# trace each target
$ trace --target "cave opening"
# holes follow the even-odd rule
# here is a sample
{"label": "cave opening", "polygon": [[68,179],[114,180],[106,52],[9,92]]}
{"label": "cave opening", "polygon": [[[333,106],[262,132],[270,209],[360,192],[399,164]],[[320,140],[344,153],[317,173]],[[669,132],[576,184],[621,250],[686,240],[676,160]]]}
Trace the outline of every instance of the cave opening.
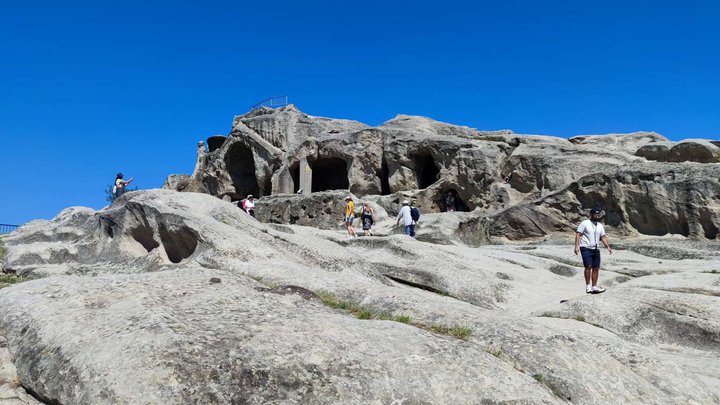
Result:
{"label": "cave opening", "polygon": [[190,257],[195,251],[198,245],[198,237],[194,231],[185,226],[169,228],[162,223],[159,228],[160,238],[169,260],[173,263],[179,263],[184,259]]}
{"label": "cave opening", "polygon": [[[447,189],[446,191],[440,192],[436,195],[435,200],[440,209],[441,212],[450,212],[454,211],[461,212],[465,212],[470,211],[467,205],[455,189]],[[448,194],[452,195],[452,199],[448,199]]]}
{"label": "cave opening", "polygon": [[381,167],[379,175],[381,186],[381,195],[387,195],[391,194],[389,182],[389,171],[387,161],[384,157],[382,160]]}
{"label": "cave opening", "polygon": [[419,189],[425,189],[434,183],[438,180],[440,171],[432,156],[426,152],[425,154],[415,155],[413,158],[415,168],[415,172]]}
{"label": "cave opening", "polygon": [[290,167],[290,174],[293,185],[292,187],[292,191],[293,193],[297,193],[300,188],[300,167],[299,163],[297,163]]}
{"label": "cave opening", "polygon": [[312,173],[312,178],[311,191],[314,192],[330,190],[346,190],[349,188],[348,171],[348,164],[344,159],[334,157],[332,158],[320,158],[311,163]]}
{"label": "cave opening", "polygon": [[230,194],[233,200],[239,200],[245,198],[248,194],[259,195],[259,187],[255,172],[255,166],[252,151],[247,145],[237,143],[231,147],[226,156],[225,160],[226,166],[234,187],[236,191],[235,194]]}

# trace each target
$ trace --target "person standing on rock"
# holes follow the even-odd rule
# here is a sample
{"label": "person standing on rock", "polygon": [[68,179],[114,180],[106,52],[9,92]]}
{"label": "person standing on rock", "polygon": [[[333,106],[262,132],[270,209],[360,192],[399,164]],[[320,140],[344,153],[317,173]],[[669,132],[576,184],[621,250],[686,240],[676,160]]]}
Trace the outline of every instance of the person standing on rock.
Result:
{"label": "person standing on rock", "polygon": [[453,212],[456,210],[455,207],[455,199],[451,191],[448,191],[447,195],[445,199],[446,209],[447,212]]}
{"label": "person standing on rock", "polygon": [[361,217],[362,225],[365,236],[372,236],[372,226],[374,222],[374,212],[367,201],[363,205]]}
{"label": "person standing on rock", "polygon": [[414,222],[411,215],[411,209],[408,201],[406,200],[401,204],[403,205],[399,212],[397,219],[396,225],[400,225],[400,221],[402,220],[404,227],[404,233],[409,236],[414,237]]}
{"label": "person standing on rock", "polygon": [[345,199],[346,204],[345,209],[344,223],[345,223],[349,237],[349,238],[358,237],[353,227],[353,223],[355,214],[355,205],[353,201],[351,196],[347,196]]}
{"label": "person standing on rock", "polygon": [[581,254],[585,271],[586,293],[598,294],[604,292],[604,288],[598,286],[599,271],[601,260],[599,245],[601,241],[607,249],[609,254],[612,254],[612,250],[608,242],[604,227],[599,221],[601,210],[600,208],[592,208],[590,212],[590,218],[582,222],[577,229],[575,239],[575,255]]}
{"label": "person standing on rock", "polygon": [[127,181],[123,181],[123,173],[117,173],[116,179],[114,183],[113,190],[113,197],[118,198],[126,192],[126,187],[134,180],[131,178]]}

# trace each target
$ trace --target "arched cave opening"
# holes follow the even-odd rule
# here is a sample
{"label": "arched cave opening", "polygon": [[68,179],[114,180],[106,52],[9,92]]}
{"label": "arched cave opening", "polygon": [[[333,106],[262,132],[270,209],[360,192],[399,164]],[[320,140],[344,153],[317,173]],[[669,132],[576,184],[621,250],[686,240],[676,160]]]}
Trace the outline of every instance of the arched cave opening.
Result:
{"label": "arched cave opening", "polygon": [[290,173],[291,179],[293,183],[292,190],[293,193],[297,193],[300,187],[300,170],[299,163],[297,163],[290,167]]}
{"label": "arched cave opening", "polygon": [[194,231],[184,226],[177,229],[168,229],[163,223],[159,227],[160,238],[169,260],[173,263],[179,263],[184,259],[189,257],[194,253],[198,243],[198,238]]}
{"label": "arched cave opening", "polygon": [[159,246],[159,244],[154,238],[154,233],[152,228],[147,223],[143,223],[133,228],[130,232],[131,235],[134,240],[143,246],[143,247],[148,253],[150,252]]}
{"label": "arched cave opening", "polygon": [[245,145],[240,143],[236,143],[229,150],[225,158],[226,166],[236,191],[235,195],[231,195],[233,200],[239,200],[245,198],[248,194],[259,195],[259,187],[255,173],[255,166],[252,152],[250,148]]}
{"label": "arched cave opening", "polygon": [[[437,204],[440,208],[441,212],[446,212],[450,211],[449,203],[452,203],[452,207],[454,211],[458,212],[465,212],[470,211],[467,205],[455,189],[450,189],[440,192],[435,196],[435,200]],[[449,202],[448,196],[449,192],[452,198]]]}
{"label": "arched cave opening", "polygon": [[346,161],[340,158],[332,157],[334,158],[321,158],[311,163],[312,171],[312,179],[311,192],[330,190],[346,190],[349,188],[348,171],[348,165]]}
{"label": "arched cave opening", "polygon": [[414,167],[419,189],[424,189],[428,187],[438,180],[440,172],[432,156],[428,153],[413,156]]}
{"label": "arched cave opening", "polygon": [[705,238],[710,239],[717,239],[719,232],[718,227],[713,223],[713,219],[710,211],[707,207],[703,207],[699,209],[700,219],[700,223],[704,233]]}
{"label": "arched cave opening", "polygon": [[225,136],[219,135],[215,135],[208,138],[207,137],[207,142],[208,152],[213,152],[218,149],[221,148],[227,139]]}

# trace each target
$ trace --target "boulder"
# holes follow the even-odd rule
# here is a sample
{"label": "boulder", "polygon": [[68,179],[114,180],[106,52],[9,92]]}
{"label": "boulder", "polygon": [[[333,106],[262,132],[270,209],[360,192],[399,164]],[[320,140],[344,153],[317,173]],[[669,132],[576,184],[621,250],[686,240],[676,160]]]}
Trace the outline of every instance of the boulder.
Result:
{"label": "boulder", "polygon": [[668,161],[675,162],[683,162],[716,163],[720,162],[720,148],[711,142],[706,140],[698,139],[693,140],[686,140],[678,143],[673,146],[668,153]]}

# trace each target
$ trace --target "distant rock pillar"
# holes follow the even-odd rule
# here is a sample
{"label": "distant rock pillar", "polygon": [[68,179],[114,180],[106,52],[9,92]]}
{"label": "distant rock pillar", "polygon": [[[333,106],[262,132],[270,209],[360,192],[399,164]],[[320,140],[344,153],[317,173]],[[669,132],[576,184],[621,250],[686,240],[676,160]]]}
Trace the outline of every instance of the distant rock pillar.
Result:
{"label": "distant rock pillar", "polygon": [[197,156],[196,165],[194,169],[192,177],[197,179],[201,174],[206,165],[206,156],[205,149],[203,141],[199,141],[197,145]]}
{"label": "distant rock pillar", "polygon": [[299,189],[301,189],[303,195],[309,195],[312,191],[312,169],[309,164],[306,157],[303,157],[299,163]]}

